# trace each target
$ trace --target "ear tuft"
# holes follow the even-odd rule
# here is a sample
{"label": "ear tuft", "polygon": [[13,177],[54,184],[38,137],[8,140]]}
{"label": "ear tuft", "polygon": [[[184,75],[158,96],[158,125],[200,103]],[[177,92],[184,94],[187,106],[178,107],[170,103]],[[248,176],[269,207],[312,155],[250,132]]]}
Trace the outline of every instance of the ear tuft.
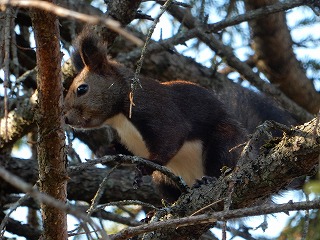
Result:
{"label": "ear tuft", "polygon": [[75,50],[72,56],[73,63],[77,71],[81,71],[86,65],[91,71],[102,71],[105,66],[107,62],[107,53],[103,45],[99,40],[97,36],[92,33],[88,32],[89,33],[79,35],[77,39],[76,38]]}
{"label": "ear tuft", "polygon": [[78,49],[75,49],[72,53],[71,57],[72,63],[77,73],[79,73],[85,66],[80,55],[80,51],[79,53]]}
{"label": "ear tuft", "polygon": [[80,40],[79,44],[80,55],[84,64],[89,67],[92,67],[92,64],[94,64],[96,57],[100,55],[99,52],[98,46],[98,42],[96,38],[89,36],[86,37]]}

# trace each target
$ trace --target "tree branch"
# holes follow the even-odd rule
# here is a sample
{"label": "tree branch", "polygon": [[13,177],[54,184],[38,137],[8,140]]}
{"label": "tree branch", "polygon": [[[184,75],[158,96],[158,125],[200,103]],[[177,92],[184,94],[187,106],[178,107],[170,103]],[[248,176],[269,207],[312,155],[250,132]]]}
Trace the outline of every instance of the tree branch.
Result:
{"label": "tree branch", "polygon": [[[124,166],[119,169],[115,169],[109,176],[106,190],[102,196],[99,203],[100,204],[128,199],[138,200],[152,204],[157,206],[161,205],[160,196],[156,190],[149,176],[143,176],[141,185],[138,189],[134,189],[133,185],[136,173],[133,166]],[[67,191],[69,200],[75,200],[84,201],[90,203],[104,177],[109,174],[110,169],[108,169],[87,166],[79,172],[68,172],[70,178],[68,182],[68,187]],[[30,160],[14,158],[10,158],[2,160],[7,163],[6,168],[7,170],[31,184],[35,184],[38,178],[38,174],[37,165],[35,160]],[[19,189],[13,187],[9,184],[5,182],[0,182],[1,189],[9,194],[12,193],[22,193]]]}
{"label": "tree branch", "polygon": [[[2,167],[0,165],[0,177],[6,181],[13,185],[17,188],[22,190],[23,192],[27,193],[37,201],[42,204],[44,203],[48,205],[63,211],[66,213],[69,213],[80,219],[82,219],[86,222],[91,224],[91,225],[97,227],[95,228],[100,229],[100,232],[104,240],[109,239],[104,231],[98,227],[96,225],[91,219],[84,214],[80,212],[75,208],[65,204],[65,202],[63,202],[52,197],[46,194],[42,193],[37,190],[33,188],[33,186],[25,182]],[[59,218],[60,220],[61,222],[61,218]]]}
{"label": "tree branch", "polygon": [[[251,28],[253,42],[252,47],[255,51],[255,58],[256,65],[267,77],[270,82],[278,86],[279,89],[298,104],[315,115],[319,110],[320,106],[320,95],[316,90],[313,84],[313,82],[308,79],[304,70],[294,53],[292,45],[293,45],[292,39],[286,21],[285,12],[280,12],[268,16],[268,17],[256,19],[248,22]],[[251,0],[245,0],[246,10],[251,10],[262,7],[266,7],[271,4],[277,4],[279,0],[263,0],[259,1]]]}
{"label": "tree branch", "polygon": [[1,125],[0,132],[0,154],[4,154],[3,150],[4,151],[10,150],[16,141],[29,132],[35,127],[34,118],[33,120],[34,114],[35,99],[36,95],[30,98],[28,96],[27,98],[23,97],[17,100],[15,104],[16,109],[10,112],[9,113],[7,121],[8,132],[6,141],[5,124],[5,118],[0,119],[0,127]]}
{"label": "tree branch", "polygon": [[104,17],[104,18],[96,16],[92,16],[85,14],[73,11],[67,9],[51,3],[49,2],[33,0],[12,0],[10,1],[0,0],[0,8],[9,5],[17,7],[23,7],[40,9],[54,14],[61,17],[66,17],[78,20],[89,24],[96,25],[102,24],[106,26],[110,29],[116,32],[137,45],[140,46],[144,43],[139,39],[133,35],[128,33],[126,30],[122,29],[118,21],[112,20],[114,19]]}
{"label": "tree branch", "polygon": [[[235,209],[250,206],[272,194],[282,189],[295,178],[310,173],[318,163],[318,157],[320,153],[320,128],[316,121],[318,120],[314,119],[310,122],[294,128],[285,134],[282,139],[269,145],[257,159],[243,159],[235,171],[229,176],[220,178],[213,184],[203,185],[199,188],[195,188],[182,196],[174,206],[168,208],[171,218],[176,218],[180,216],[189,216],[201,208],[206,207],[206,212],[223,210],[223,200],[230,195],[230,188],[233,188],[231,199],[231,209]],[[110,175],[107,199],[103,197],[100,203],[122,199],[112,195],[119,192],[123,199],[130,199],[130,195],[139,193],[141,191],[144,193],[148,192],[151,194],[145,198],[138,198],[139,200],[149,202],[154,194],[147,188],[144,185],[137,191],[133,189],[132,184],[134,178],[132,169],[125,172],[122,170],[116,171]],[[85,167],[81,174],[71,173],[69,198],[73,199],[75,192],[79,192],[79,183],[82,187],[81,193],[82,197],[78,198],[89,202],[105,175],[107,170],[99,168],[89,168],[86,162]],[[168,231],[158,233],[165,239],[171,239],[177,237],[177,233]],[[15,171],[9,166],[15,159],[10,159],[8,170],[25,174],[27,171],[18,166]],[[182,226],[179,230],[180,236],[187,234]],[[88,191],[88,186],[96,185],[90,194]],[[193,227],[191,231],[196,234],[198,227]],[[18,161],[20,166],[29,161]],[[204,232],[206,227],[200,229],[200,233]],[[129,188],[132,192],[128,193]],[[82,198],[85,194],[86,198]],[[113,200],[109,199],[113,196]],[[209,208],[207,206],[211,204]]]}
{"label": "tree branch", "polygon": [[[38,240],[41,234],[42,233],[38,230],[33,228],[27,224],[23,224],[20,222],[16,220],[9,218],[8,222],[6,225],[6,231],[8,231],[14,234],[25,237],[27,239],[34,240]],[[0,211],[0,221],[2,221],[3,215],[2,211],[1,213]],[[1,237],[1,233],[0,235]]]}
{"label": "tree branch", "polygon": [[263,92],[274,97],[280,101],[284,108],[291,112],[296,114],[302,121],[307,121],[311,119],[312,115],[307,112],[302,108],[287,97],[278,89],[274,86],[265,82],[255,73],[252,70],[247,64],[243,62],[235,56],[232,49],[224,44],[214,36],[212,35],[205,34],[206,30],[206,26],[193,17],[190,13],[186,12],[179,8],[175,6],[171,6],[169,9],[170,13],[175,17],[183,24],[187,27],[192,29],[194,28],[196,29],[198,38],[205,43],[221,57],[232,67],[238,71],[242,75],[251,83]]}
{"label": "tree branch", "polygon": [[[224,206],[224,201],[229,198],[230,209],[237,209],[251,206],[260,202],[284,188],[294,179],[308,174],[312,174],[319,161],[318,159],[320,152],[320,127],[317,123],[316,119],[313,120],[303,125],[294,128],[283,136],[278,142],[270,143],[266,149],[256,159],[248,159],[245,154],[232,174],[224,177],[220,177],[217,181],[212,184],[203,185],[198,188],[193,188],[189,193],[182,195],[175,204],[160,215],[164,219],[169,219],[189,216],[200,209],[206,207],[206,212],[210,214],[214,212],[223,210]],[[153,234],[159,239],[175,239],[191,235],[193,236],[200,235],[209,228],[212,224],[206,223],[189,228],[179,228],[179,232],[174,229],[160,230]],[[317,135],[314,134],[316,128]],[[258,141],[253,139],[252,141]]]}
{"label": "tree branch", "polygon": [[216,32],[221,30],[227,27],[236,25],[246,21],[248,21],[264,17],[273,13],[282,12],[299,6],[306,5],[306,1],[304,0],[291,0],[293,1],[280,2],[270,5],[262,7],[259,8],[254,10],[248,11],[244,14],[239,15],[237,16],[228,18],[218,22],[211,24],[206,25],[207,32]]}
{"label": "tree branch", "polygon": [[[129,238],[135,236],[145,233],[159,230],[164,231],[171,229],[178,230],[179,228],[189,226],[201,224],[210,224],[212,225],[218,221],[222,221],[235,219],[245,217],[255,216],[275,213],[284,212],[304,210],[311,209],[316,209],[320,208],[320,200],[313,200],[315,201],[303,202],[299,202],[295,203],[291,202],[283,204],[266,204],[250,208],[246,208],[234,210],[223,211],[206,214],[202,214],[197,216],[193,216],[174,219],[165,220],[161,222],[155,222],[135,227],[130,227],[123,230],[116,234],[110,236],[112,240],[124,240]],[[167,239],[173,239],[172,237]]]}

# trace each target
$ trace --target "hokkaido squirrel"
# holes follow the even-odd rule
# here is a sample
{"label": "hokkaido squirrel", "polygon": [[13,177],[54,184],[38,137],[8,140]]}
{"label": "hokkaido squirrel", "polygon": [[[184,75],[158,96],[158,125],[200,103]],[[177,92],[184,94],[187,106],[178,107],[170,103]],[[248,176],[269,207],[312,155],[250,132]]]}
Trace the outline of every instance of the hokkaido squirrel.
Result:
{"label": "hokkaido squirrel", "polygon": [[[114,128],[118,134],[123,145],[133,154],[167,167],[174,173],[181,176],[188,185],[192,186],[196,181],[204,176],[219,177],[224,166],[231,168],[235,166],[239,154],[240,148],[231,149],[245,142],[247,137],[247,132],[237,120],[229,114],[223,104],[216,98],[212,92],[198,85],[185,81],[160,82],[153,79],[140,76],[141,87],[137,87],[134,92],[134,103],[131,118],[129,118],[130,101],[129,97],[131,81],[134,75],[133,71],[118,63],[108,58],[106,48],[95,35],[85,34],[78,37],[73,55],[73,61],[78,73],[69,88],[65,98],[65,122],[74,128],[85,129],[99,128],[108,125]],[[156,170],[152,175],[154,181],[165,198],[170,201],[177,199],[180,193],[176,186],[165,176]]]}

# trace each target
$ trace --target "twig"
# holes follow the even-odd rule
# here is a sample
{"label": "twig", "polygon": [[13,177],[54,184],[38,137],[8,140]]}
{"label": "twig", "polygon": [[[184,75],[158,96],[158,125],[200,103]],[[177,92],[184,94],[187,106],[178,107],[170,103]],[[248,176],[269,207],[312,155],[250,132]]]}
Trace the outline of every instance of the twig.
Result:
{"label": "twig", "polygon": [[[248,227],[241,226],[240,228],[236,228],[229,226],[227,226],[227,231],[231,233],[232,233],[233,237],[238,236],[246,240],[257,240],[256,238],[252,237],[248,230],[249,230]],[[218,222],[215,224],[215,228],[221,228],[221,230],[223,226],[222,225],[220,222]],[[260,240],[265,239],[260,237],[259,237]]]}
{"label": "twig", "polygon": [[[189,4],[182,2],[174,1],[173,0],[171,4],[174,5],[175,5],[187,8],[191,8],[193,7]],[[144,0],[141,2],[148,2],[153,1],[159,4],[163,5],[166,1],[167,0]]]}
{"label": "twig", "polygon": [[[302,232],[301,240],[306,240],[307,238],[308,233],[309,229],[310,219],[310,212],[307,208],[307,210],[305,210],[304,223],[303,227]],[[308,192],[307,194],[303,189],[303,194],[304,194],[306,198],[306,202],[309,202],[310,200]],[[310,180],[310,176],[307,176],[305,180],[305,183],[308,183]]]}
{"label": "twig", "polygon": [[100,205],[97,209],[98,210],[102,209],[108,206],[117,206],[134,205],[139,205],[150,208],[157,210],[159,210],[160,209],[156,207],[151,204],[147,203],[137,200],[122,200],[124,201],[112,202],[105,204]]}
{"label": "twig", "polygon": [[136,15],[135,18],[138,19],[145,19],[153,21],[155,20],[149,15],[141,13],[143,12],[138,11],[137,13],[136,11]]}
{"label": "twig", "polygon": [[[155,53],[160,52],[166,50],[170,50],[175,45],[182,44],[187,41],[193,38],[197,37],[197,29],[193,29],[186,32],[180,32],[174,36],[170,38],[157,42],[153,42],[149,44],[148,49],[148,53]],[[137,49],[135,50],[134,50],[129,53],[122,54],[122,52],[118,55],[122,57],[116,58],[121,62],[125,60],[123,59],[136,59],[140,57],[141,55],[141,51]]]}
{"label": "twig", "polygon": [[[193,7],[189,4],[181,2],[176,1],[172,1],[172,4],[175,5],[187,8],[191,8]],[[155,0],[155,2],[156,2],[163,5],[166,1],[164,0]]]}
{"label": "twig", "polygon": [[37,67],[32,68],[34,69],[28,70],[21,75],[21,76],[16,79],[16,83],[18,84],[22,84],[20,83],[26,80],[26,78],[27,78],[32,75],[36,73],[38,69],[37,68]]}
{"label": "twig", "polygon": [[[101,218],[105,220],[111,221],[123,224],[123,225],[132,226],[138,226],[142,224],[143,223],[135,219],[127,217],[124,217],[118,214],[104,210],[105,206],[103,205],[99,205],[95,210],[95,212],[93,212],[92,217],[97,217]],[[77,206],[77,209],[82,209],[80,210],[86,212],[88,208],[85,206]],[[142,203],[138,203],[137,204],[142,206],[146,204],[146,206],[150,206],[149,205],[148,203]],[[109,205],[112,206],[112,205],[113,204]]]}
{"label": "twig", "polygon": [[318,136],[316,135],[320,134],[320,132],[317,131],[320,121],[320,108],[316,117],[316,122],[314,130],[314,136]]}
{"label": "twig", "polygon": [[132,42],[139,46],[143,45],[143,41],[128,32],[122,28],[120,23],[108,17],[90,16],[91,15],[81,13],[64,8],[46,1],[32,0],[12,0],[8,1],[4,0],[0,0],[0,9],[6,6],[24,7],[29,8],[35,8],[47,11],[57,15],[57,16],[75,19],[84,22],[94,25],[102,24],[104,25],[113,31],[121,35]]}
{"label": "twig", "polygon": [[4,125],[5,131],[5,136],[3,140],[8,141],[9,137],[8,128],[9,106],[8,90],[10,85],[9,83],[10,81],[9,77],[10,75],[10,67],[9,69],[10,61],[10,50],[11,34],[12,10],[11,8],[7,8],[5,12],[5,16],[4,37],[4,84],[3,82],[4,90],[4,117],[5,121]]}
{"label": "twig", "polygon": [[[0,236],[2,236],[4,232],[5,228],[6,225],[8,221],[11,214],[12,213],[20,206],[21,206],[23,202],[29,199],[31,197],[27,194],[26,194],[20,198],[19,199],[19,200],[15,202],[15,203],[10,206],[9,210],[3,219],[0,225]],[[35,189],[37,189],[37,186],[35,185],[32,187]]]}
{"label": "twig", "polygon": [[249,11],[244,14],[239,15],[234,17],[226,18],[227,19],[212,24],[208,24],[206,27],[206,31],[211,33],[212,32],[216,32],[221,30],[229,26],[233,26],[241,23],[247,21],[259,18],[275,13],[288,10],[302,5],[306,5],[305,0],[293,0],[285,2],[281,2],[261,8],[254,10]]}
{"label": "twig", "polygon": [[[193,17],[189,16],[189,22],[181,22],[189,28],[195,28],[197,31],[197,37],[220,56],[225,59],[228,65],[235,69],[249,81],[253,85],[263,92],[274,97],[280,101],[282,105],[291,112],[293,112],[302,120],[309,121],[313,116],[287,97],[281,91],[271,84],[269,84],[262,80],[247,64],[242,62],[238,57],[236,57],[231,47],[227,46],[221,41],[214,36],[206,34],[207,26],[203,24]],[[181,21],[182,10],[179,9],[179,13],[171,10],[171,14],[175,17]]]}
{"label": "twig", "polygon": [[76,209],[75,208],[60,201],[46,194],[40,192],[33,188],[33,186],[20,179],[20,178],[12,174],[0,165],[0,177],[2,178],[13,186],[23,191],[23,192],[27,193],[37,201],[41,203],[44,203],[56,208],[60,209],[66,212],[67,213],[74,215],[76,218],[84,220],[87,223],[91,225],[96,227],[97,230],[101,233],[102,239],[106,240],[110,239],[105,232],[104,229],[100,229],[93,220],[86,216],[87,215],[80,212]]}
{"label": "twig", "polygon": [[266,204],[249,208],[217,212],[210,214],[204,214],[196,216],[180,218],[176,219],[172,219],[160,222],[156,222],[135,227],[130,227],[123,230],[116,234],[110,236],[112,240],[124,239],[148,232],[154,231],[156,230],[175,227],[175,228],[180,227],[201,224],[215,223],[216,221],[227,220],[244,217],[283,212],[292,211],[296,211],[310,209],[315,209],[320,208],[320,200],[315,200],[308,202],[300,202],[294,203],[290,202],[285,204]]}
{"label": "twig", "polygon": [[224,201],[224,199],[219,199],[221,200],[218,200],[200,209],[191,214],[190,216],[194,216],[197,215],[205,210],[206,210],[214,205],[215,205],[221,202],[222,201]]}
{"label": "twig", "polygon": [[201,29],[198,32],[198,37],[205,43],[221,57],[225,58],[227,63],[233,68],[238,70],[240,74],[244,76],[249,82],[263,92],[269,95],[274,97],[280,101],[283,106],[291,112],[293,112],[301,119],[305,121],[312,119],[312,115],[306,111],[301,107],[297,104],[288,98],[288,97],[272,84],[269,84],[264,81],[255,73],[253,71],[247,64],[243,62],[237,57],[235,55],[232,49],[224,44],[214,36],[209,36],[203,33]]}
{"label": "twig", "polygon": [[[14,11],[12,11],[11,22],[11,34],[10,32],[11,38],[11,47],[12,57],[11,55],[13,65],[15,66],[13,70],[14,77],[19,75],[19,61],[18,56],[16,38],[15,27],[15,20],[17,16],[18,12],[17,10]],[[17,95],[19,95],[19,89],[17,89]]]}
{"label": "twig", "polygon": [[116,165],[116,166],[112,168],[104,178],[102,182],[101,182],[97,191],[94,197],[91,202],[92,202],[90,207],[87,211],[88,216],[91,216],[93,212],[97,210],[97,206],[103,194],[104,193],[107,186],[107,181],[111,173],[117,168],[119,164]]}
{"label": "twig", "polygon": [[129,94],[130,103],[129,118],[131,118],[132,114],[132,106],[134,106],[133,97],[134,99],[134,92],[138,85],[142,88],[141,83],[140,85],[139,77],[147,49],[147,47],[150,41],[155,28],[159,21],[161,17],[170,5],[173,0],[167,0],[163,6],[162,5],[161,10],[158,16],[154,19],[153,23],[149,29],[144,45],[141,50],[141,53],[140,58],[137,62],[137,67],[133,78],[131,81],[131,90]]}
{"label": "twig", "polygon": [[89,167],[89,166],[93,166],[97,164],[106,164],[115,162],[121,164],[125,164],[129,163],[134,164],[142,164],[155,170],[159,171],[168,177],[176,183],[178,187],[182,192],[186,192],[189,188],[186,184],[181,177],[177,176],[173,173],[167,168],[158,164],[151,162],[153,161],[143,159],[143,158],[136,156],[128,156],[120,154],[116,155],[109,156],[106,156],[83,163],[73,166],[68,167],[69,174],[73,174],[77,172],[81,171]]}

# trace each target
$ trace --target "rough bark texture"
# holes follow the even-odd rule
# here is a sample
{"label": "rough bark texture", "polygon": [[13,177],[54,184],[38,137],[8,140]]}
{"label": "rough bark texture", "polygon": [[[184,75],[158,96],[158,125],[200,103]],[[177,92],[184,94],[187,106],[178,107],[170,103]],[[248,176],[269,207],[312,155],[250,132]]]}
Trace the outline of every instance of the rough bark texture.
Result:
{"label": "rough bark texture", "polygon": [[[15,142],[33,129],[35,125],[34,122],[34,101],[27,99],[21,99],[21,101],[17,101],[14,107],[18,108],[18,110],[10,111],[7,123],[8,127],[7,137],[5,128],[3,127],[0,128],[0,155],[3,154],[5,150],[10,150]],[[5,125],[5,118],[0,119],[0,126],[6,126]]]}
{"label": "rough bark texture", "polygon": [[[247,159],[245,154],[237,169],[230,175],[225,177],[221,177],[213,184],[203,185],[199,188],[196,188],[181,197],[172,208],[170,214],[163,216],[162,220],[185,216],[189,216],[198,210],[212,203],[218,202],[204,211],[209,215],[211,211],[223,211],[224,205],[230,203],[230,209],[234,209],[252,206],[262,201],[268,197],[284,188],[295,178],[314,173],[315,166],[318,164],[320,151],[320,127],[317,123],[316,118],[311,121],[301,126],[296,127],[284,135],[282,139],[268,146],[258,159]],[[191,228],[189,227],[175,229],[163,229],[144,237],[153,236],[153,239],[195,239],[197,235],[200,236],[211,225],[196,225]],[[119,233],[119,238],[114,239],[122,239]]]}
{"label": "rough bark texture", "polygon": [[[312,113],[316,113],[319,111],[320,103],[320,95],[315,89],[311,81],[307,77],[300,63],[297,59],[292,48],[293,43],[287,26],[284,12],[279,12],[281,13],[272,14],[266,17],[250,21],[249,22],[252,32],[253,48],[255,51],[255,61],[258,68],[267,76],[271,83],[276,85],[289,97],[297,103]],[[246,0],[245,2],[247,10],[252,10],[279,2],[278,0],[261,0],[257,1],[253,0]]]}
{"label": "rough bark texture", "polygon": [[[62,106],[63,102],[61,75],[61,56],[60,52],[58,20],[56,16],[40,10],[34,10],[31,12],[32,18],[32,23],[35,31],[36,51],[38,71],[37,79],[38,91],[38,105],[36,118],[36,122],[38,126],[38,152],[39,174],[39,186],[41,191],[50,195],[63,202],[67,202],[67,180],[65,146],[64,138]],[[41,206],[42,213],[43,229],[42,238],[48,240],[63,240],[67,239],[67,220],[66,213],[61,210],[56,209],[45,204]]]}
{"label": "rough bark texture", "polygon": [[[105,176],[108,176],[108,180],[106,190],[100,201],[101,203],[105,203],[128,199],[138,200],[156,205],[160,205],[160,197],[155,188],[151,180],[151,177],[143,177],[143,181],[138,189],[134,189],[133,185],[136,174],[135,170],[131,167],[126,166],[119,169],[112,170],[112,174],[109,169],[91,167],[69,175],[70,179],[68,181],[68,200],[84,201],[90,203],[95,194],[99,188],[99,186]],[[16,158],[11,158],[9,159],[3,159],[8,162],[7,166],[7,170],[23,179],[30,184],[35,184],[38,178],[38,168],[35,160],[23,160]],[[1,182],[0,184],[0,188],[9,193],[20,193],[21,191],[12,187],[9,183]]]}
{"label": "rough bark texture", "polygon": [[[250,161],[232,175],[218,180],[215,185],[206,185],[183,196],[173,209],[175,217],[190,215],[194,210],[227,196],[234,184],[231,209],[253,204],[258,199],[272,194],[290,182],[292,178],[309,172],[317,162],[315,157],[319,152],[319,136],[314,142],[310,136],[300,139],[294,134],[306,131],[307,125],[286,135],[287,139],[270,146],[256,165]],[[52,181],[52,186],[61,182],[63,187],[55,190],[65,196],[65,182],[64,157],[56,162],[52,154],[56,150],[58,155],[62,153],[63,145],[57,139],[64,136],[59,126],[50,120],[60,122],[61,112],[53,110],[60,107],[60,95],[52,93],[61,90],[59,85],[55,85],[59,69],[58,64],[54,61],[59,55],[56,39],[49,33],[57,28],[54,17],[50,18],[37,12],[34,16],[42,18],[46,25],[39,24],[36,30],[38,53],[45,49],[43,55],[38,54],[38,61],[49,63],[52,75],[40,68],[39,76],[49,85],[39,85],[40,101],[47,100],[54,105],[49,108],[39,107],[39,112],[47,111],[45,117],[37,121],[40,125],[49,124],[49,128],[42,128],[39,142],[42,147],[45,141],[49,143],[46,157],[49,161],[46,169],[40,169],[41,184],[44,189],[44,182]],[[287,38],[288,30],[284,22],[284,14],[275,14],[251,23],[261,30],[254,35],[256,41],[255,45],[257,50],[256,61],[271,81],[275,80],[290,79],[291,83],[281,84],[286,89],[295,88],[302,93],[304,102],[309,105],[312,93],[303,72],[292,53],[292,41]],[[213,89],[226,104],[228,111],[237,113],[241,111],[238,99],[233,93],[229,79],[216,73],[215,69],[206,68],[191,59],[174,52],[173,46],[177,43],[166,44],[160,41],[150,44],[141,73],[163,81],[174,79],[183,79],[192,81]],[[9,159],[3,154],[9,152],[15,141],[36,127],[33,118],[34,109],[27,96],[22,105],[12,108],[12,136],[7,143],[0,140],[1,164],[5,165],[7,169],[31,183],[36,183],[38,173],[34,162],[20,159]],[[128,199],[135,199],[159,205],[159,197],[156,193],[150,178],[145,178],[140,188],[136,190],[132,187],[136,172],[131,168],[120,168],[110,173],[107,188],[99,203]],[[68,199],[90,202],[104,177],[109,174],[109,170],[100,168],[91,167],[70,176],[68,187]],[[30,48],[29,31],[31,24],[28,9],[18,9],[16,24],[20,30],[16,37],[18,47],[19,70],[21,74],[35,66],[35,50]],[[121,41],[115,41],[109,53],[120,62],[134,69],[141,50],[120,38]],[[107,131],[97,131],[73,134],[88,145],[97,157],[110,153],[107,144],[110,140]],[[141,1],[108,1],[108,13],[125,25],[133,19]],[[151,239],[157,237],[165,239],[188,239],[201,235],[208,226],[188,227],[189,233],[183,228],[159,231]],[[70,46],[72,40],[84,24],[70,19],[60,19],[61,40],[65,47]],[[85,1],[63,0],[58,4],[68,8],[93,15],[103,16],[102,12]],[[17,222],[9,221],[7,230],[36,240],[41,233]],[[12,197],[21,192],[8,184],[0,181],[0,201],[1,211],[4,211],[3,198],[10,204],[18,199]],[[181,11],[170,12],[184,23],[187,28],[194,28],[196,18],[190,14],[177,16]],[[30,76],[22,81],[23,90],[37,89],[35,78]],[[103,39],[111,43],[117,35],[102,31]],[[248,1],[253,5],[252,9],[275,1]],[[46,46],[40,45],[39,33],[46,35]],[[223,208],[222,203],[211,209],[215,211]],[[44,163],[43,155],[39,154],[40,165]],[[284,61],[291,69],[286,69],[280,61]],[[294,79],[299,79],[302,85],[295,85]],[[316,95],[312,104],[320,104]],[[175,6],[170,9],[186,10],[185,8]],[[271,51],[276,41],[277,52]],[[182,30],[183,35],[190,33],[190,30]],[[123,235],[118,238],[125,239],[130,236]],[[248,91],[244,91],[237,94],[246,95]],[[314,148],[308,147],[309,139]],[[143,34],[139,34],[140,39],[144,38]],[[281,31],[284,25],[286,31]],[[232,102],[238,103],[232,107]],[[55,234],[53,239],[59,239]],[[236,83],[235,88],[241,87]],[[250,112],[243,111],[250,116]],[[240,104],[245,106],[248,102]],[[278,16],[275,21],[273,16]],[[208,46],[208,42],[202,42]],[[242,114],[234,114],[238,117]]]}
{"label": "rough bark texture", "polygon": [[[163,217],[162,219],[189,216],[196,211],[212,203],[219,202],[204,211],[210,215],[210,211],[222,211],[226,202],[220,200],[230,198],[230,209],[253,206],[267,198],[271,195],[285,188],[294,179],[298,177],[314,173],[314,169],[317,165],[320,152],[320,126],[316,124],[316,118],[311,121],[303,125],[295,127],[291,131],[287,131],[282,138],[265,146],[264,150],[257,159],[247,159],[245,154],[237,169],[230,175],[220,178],[213,184],[202,185],[200,188],[195,188],[191,191],[181,196],[177,203],[172,207],[169,215]],[[113,172],[108,180],[108,185],[106,193],[100,203],[116,200],[132,198],[135,194],[139,195],[141,189],[146,198],[142,198],[138,197],[139,200],[148,201],[148,197],[147,193],[152,189],[148,185],[147,181],[143,183],[142,188],[137,191],[132,188],[132,182],[134,178],[132,169],[127,171],[123,169]],[[89,201],[92,196],[98,187],[104,176],[108,174],[108,170],[102,169],[90,168],[86,169],[80,174],[70,174],[71,178],[70,183],[70,199]],[[153,239],[194,239],[197,234],[199,236],[212,225],[200,225],[191,227],[175,229],[163,229],[154,233]],[[30,161],[23,162],[12,158],[9,162],[8,170],[25,178],[30,179],[36,174]],[[120,232],[115,239],[126,239],[131,236]],[[6,185],[0,186],[8,192],[16,192],[6,184]],[[80,185],[83,186],[81,194],[78,189]],[[260,140],[254,136],[253,141]],[[10,165],[15,162],[18,165]]]}

